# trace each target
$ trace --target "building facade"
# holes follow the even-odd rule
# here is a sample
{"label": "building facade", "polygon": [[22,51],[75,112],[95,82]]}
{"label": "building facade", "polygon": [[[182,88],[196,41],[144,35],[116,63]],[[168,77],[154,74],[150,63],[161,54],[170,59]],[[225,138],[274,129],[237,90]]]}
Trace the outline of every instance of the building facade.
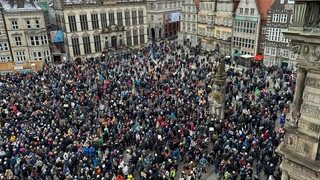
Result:
{"label": "building facade", "polygon": [[[268,20],[268,13],[271,7],[274,3],[277,0],[265,0],[263,1],[258,1],[257,3],[259,8],[258,8],[261,15],[261,23],[259,33],[260,31],[259,38],[259,44],[257,54],[263,55],[261,56],[263,59],[264,48],[265,50],[265,45],[267,41],[267,26],[269,21]],[[261,59],[257,59],[255,60],[259,60]]]}
{"label": "building facade", "polygon": [[2,8],[3,23],[1,26],[1,32],[3,32],[4,36],[0,35],[5,41],[1,41],[4,50],[1,56],[2,61],[0,67],[0,71],[8,71],[15,70],[19,71],[40,69],[44,62],[51,62],[51,55],[47,33],[47,30],[44,16],[44,12],[41,8],[31,1],[26,3],[24,0],[12,1],[7,1],[2,1]]}
{"label": "building facade", "polygon": [[234,23],[233,30],[232,51],[232,55],[234,53],[246,54],[249,55],[254,56],[257,54],[259,45],[259,40],[260,20],[261,18],[257,4],[255,0],[240,0],[239,4],[235,13]]}
{"label": "building facade", "polygon": [[3,14],[3,10],[4,10],[2,6],[0,6],[0,12],[1,10],[0,17],[0,63],[12,62],[11,61],[13,60],[11,52],[11,48],[10,46],[8,37],[5,23]]}
{"label": "building facade", "polygon": [[294,1],[286,0],[275,0],[274,4],[273,4],[268,12],[268,22],[265,28],[262,29],[263,34],[267,34],[264,52],[264,61],[263,61],[266,66],[270,66],[287,67],[291,69],[296,67],[296,62],[297,54],[293,52],[290,48],[289,44],[291,40],[284,36],[283,32],[287,31],[289,26],[292,21],[293,17],[293,13]]}
{"label": "building facade", "polygon": [[80,2],[79,1],[61,0],[54,0],[54,6],[56,14],[57,26],[63,31],[64,49],[70,60],[91,58],[96,57],[104,50],[111,48],[134,47],[147,43],[147,30],[146,7],[143,1],[124,1],[96,0]]}
{"label": "building facade", "polygon": [[211,51],[215,50],[214,49],[214,32],[215,6],[215,1],[213,0],[200,0],[199,10],[198,15],[198,32],[199,42],[201,45],[202,50]]}
{"label": "building facade", "polygon": [[167,38],[176,37],[180,28],[180,22],[181,10],[182,4],[184,0],[164,0],[160,1],[154,0],[147,0],[147,9],[148,37],[149,39],[158,40],[156,39]]}
{"label": "building facade", "polygon": [[198,9],[199,1],[197,0],[185,0],[184,4],[182,4],[181,17],[181,26],[180,30],[178,34],[178,38],[179,42],[189,46],[195,46],[199,44],[197,35],[198,33]]}
{"label": "building facade", "polygon": [[231,46],[233,27],[232,29],[233,24],[233,20],[234,4],[233,0],[217,0],[216,3],[216,9],[215,28],[214,35],[215,41],[214,46],[217,52],[224,55],[229,56],[231,55]]}
{"label": "building facade", "polygon": [[297,74],[294,98],[285,125],[285,133],[284,142],[280,144],[277,150],[283,157],[280,167],[282,171],[282,180],[320,180],[320,100],[320,27],[319,23],[320,7],[320,2],[317,0],[295,0],[294,4],[293,21],[289,27],[287,32],[284,32],[285,38],[291,39],[290,46],[293,51],[298,54],[297,63]]}

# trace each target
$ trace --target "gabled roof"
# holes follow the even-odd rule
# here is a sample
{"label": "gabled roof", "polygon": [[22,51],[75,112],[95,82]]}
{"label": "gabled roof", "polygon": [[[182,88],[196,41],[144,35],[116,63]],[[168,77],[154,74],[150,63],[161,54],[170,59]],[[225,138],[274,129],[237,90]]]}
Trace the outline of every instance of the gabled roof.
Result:
{"label": "gabled roof", "polygon": [[276,0],[256,0],[257,7],[261,15],[261,19],[263,20],[267,20],[268,18],[268,11],[275,1]]}

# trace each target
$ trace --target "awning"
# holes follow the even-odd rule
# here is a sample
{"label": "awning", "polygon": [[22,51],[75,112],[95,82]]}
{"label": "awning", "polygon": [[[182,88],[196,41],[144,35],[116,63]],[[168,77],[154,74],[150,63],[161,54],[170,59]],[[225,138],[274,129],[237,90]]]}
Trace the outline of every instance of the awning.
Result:
{"label": "awning", "polygon": [[63,35],[62,30],[58,30],[57,33],[56,37],[54,39],[54,43],[63,42],[64,40],[63,39]]}
{"label": "awning", "polygon": [[254,57],[252,55],[244,54],[246,55],[243,55],[239,56],[246,59]]}
{"label": "awning", "polygon": [[235,57],[239,57],[243,54],[239,53],[236,53],[232,55]]}
{"label": "awning", "polygon": [[254,60],[259,61],[260,61],[265,57],[261,54],[259,54],[255,56],[254,59]]}

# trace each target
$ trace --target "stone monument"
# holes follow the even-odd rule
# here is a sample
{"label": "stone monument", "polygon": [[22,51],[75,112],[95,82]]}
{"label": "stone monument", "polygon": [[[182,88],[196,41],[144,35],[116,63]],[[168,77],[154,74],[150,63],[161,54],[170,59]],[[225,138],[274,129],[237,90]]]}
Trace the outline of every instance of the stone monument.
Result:
{"label": "stone monument", "polygon": [[218,71],[214,80],[214,86],[212,87],[216,87],[214,90],[214,91],[211,96],[211,108],[212,114],[214,114],[216,118],[220,120],[224,119],[225,113],[225,98],[226,80],[225,63],[223,58],[221,58],[220,61],[219,68],[218,66]]}
{"label": "stone monument", "polygon": [[297,73],[296,86],[294,99],[290,109],[290,114],[285,126],[286,135],[283,143],[278,147],[277,151],[283,156],[283,160],[281,164],[282,176],[282,180],[320,180],[320,149],[319,145],[320,129],[320,44],[320,11],[320,1],[314,0],[295,0],[294,8],[293,21],[288,30],[284,35],[291,40],[291,48],[298,54],[297,63],[298,72]]}

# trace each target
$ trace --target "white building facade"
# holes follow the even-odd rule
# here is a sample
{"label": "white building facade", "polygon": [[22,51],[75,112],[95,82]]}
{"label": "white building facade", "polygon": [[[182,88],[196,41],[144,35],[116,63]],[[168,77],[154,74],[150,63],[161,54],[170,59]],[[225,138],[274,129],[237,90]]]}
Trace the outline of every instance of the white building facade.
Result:
{"label": "white building facade", "polygon": [[178,39],[180,43],[183,43],[189,46],[194,46],[198,45],[198,35],[197,37],[198,31],[198,8],[197,6],[199,2],[192,0],[185,0],[184,4],[182,5],[181,18],[181,24],[180,31],[178,34]]}
{"label": "white building facade", "polygon": [[259,44],[259,40],[260,20],[260,14],[255,0],[241,0],[237,8],[235,15],[233,29],[232,52],[233,53],[247,54],[248,55],[255,56],[257,53]]}
{"label": "white building facade", "polygon": [[289,0],[276,0],[275,2],[268,12],[268,22],[266,30],[267,32],[267,41],[265,45],[264,54],[264,59],[263,63],[267,66],[271,66],[286,67],[293,70],[296,66],[296,59],[298,55],[292,51],[289,45],[290,39],[286,38],[283,33],[287,31],[291,22],[292,24],[294,2]]}
{"label": "white building facade", "polygon": [[1,1],[2,9],[2,15],[3,21],[0,20],[0,29],[1,33],[0,38],[1,38],[0,47],[0,59],[2,63],[0,70],[33,70],[41,68],[41,67],[44,62],[51,63],[51,55],[48,36],[47,33],[47,28],[44,15],[44,11],[38,6],[32,2],[26,2],[22,0],[17,1]]}
{"label": "white building facade", "polygon": [[[180,20],[182,4],[184,0],[147,0],[147,12],[148,34],[148,38],[151,39],[155,40],[163,38],[168,38],[177,36],[178,32],[180,28]],[[170,21],[169,22],[168,17],[173,16],[171,15],[179,16],[179,19],[175,19]]]}
{"label": "white building facade", "polygon": [[120,1],[122,2],[103,0],[94,0],[83,3],[69,1],[55,0],[54,5],[56,13],[57,25],[62,28],[64,39],[64,45],[65,51],[71,60],[98,57],[102,51],[111,48],[136,47],[147,43],[147,29],[146,6],[142,1]]}

